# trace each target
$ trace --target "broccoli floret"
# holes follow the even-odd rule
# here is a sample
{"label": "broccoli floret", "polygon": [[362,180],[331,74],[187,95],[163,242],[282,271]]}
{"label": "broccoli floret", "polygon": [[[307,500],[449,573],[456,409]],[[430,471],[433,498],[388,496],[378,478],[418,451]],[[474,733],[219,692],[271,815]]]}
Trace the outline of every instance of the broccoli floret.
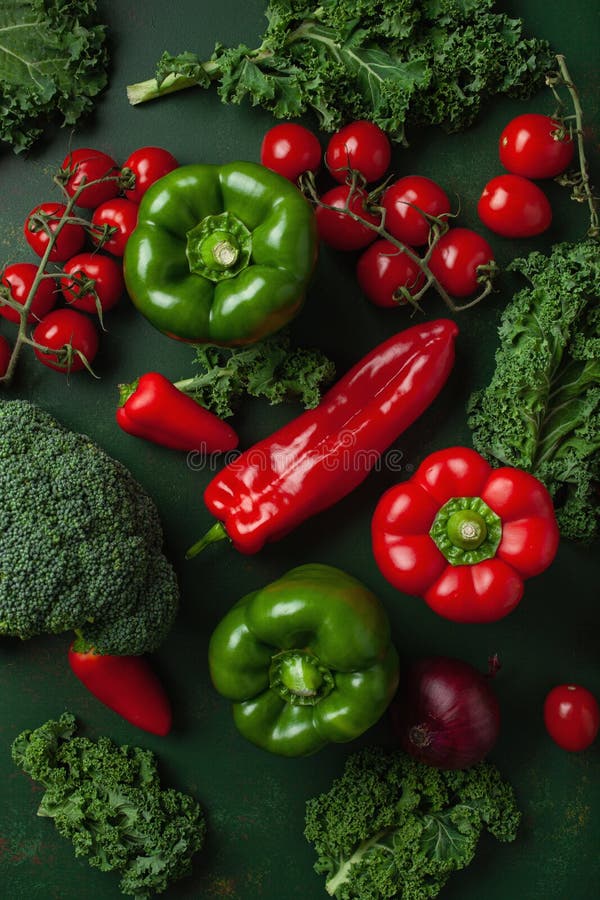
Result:
{"label": "broccoli floret", "polygon": [[121,875],[121,892],[140,898],[163,892],[171,882],[189,873],[191,869],[191,858],[202,846],[205,834],[205,820],[200,806],[192,797],[173,790],[161,788],[156,759],[152,752],[138,747],[119,746],[106,736],[95,741],[75,735],[76,725],[74,716],[66,712],[57,720],[51,720],[34,731],[23,731],[12,744],[12,759],[27,774],[46,788],[37,815],[53,818],[58,832],[73,842],[76,856],[87,856],[89,864],[104,871],[117,870]]}
{"label": "broccoli floret", "polygon": [[78,630],[84,641],[101,654],[136,655],[154,650],[168,634],[177,610],[179,594],[175,573],[162,553],[163,534],[156,506],[130,472],[87,437],[66,429],[47,413],[25,401],[0,401],[0,634],[27,639],[39,634]]}
{"label": "broccoli floret", "polygon": [[348,758],[343,775],[335,781],[328,792],[307,802],[305,837],[314,845],[318,858],[314,870],[326,876],[326,891],[340,900],[381,900],[386,897],[404,900],[423,900],[437,896],[452,872],[465,867],[472,861],[481,832],[485,828],[500,841],[510,841],[515,838],[520,818],[511,786],[504,782],[494,766],[484,762],[465,770],[445,771],[426,766],[399,752],[389,753],[377,748],[366,748]]}

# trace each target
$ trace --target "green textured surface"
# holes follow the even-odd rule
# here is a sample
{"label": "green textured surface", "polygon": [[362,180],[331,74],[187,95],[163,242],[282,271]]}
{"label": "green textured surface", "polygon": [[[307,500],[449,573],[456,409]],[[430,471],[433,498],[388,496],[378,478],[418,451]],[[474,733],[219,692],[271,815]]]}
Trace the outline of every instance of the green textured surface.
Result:
{"label": "green textured surface", "polygon": [[[196,795],[207,811],[211,836],[191,878],[176,885],[165,896],[279,900],[324,898],[323,879],[312,872],[313,852],[302,836],[304,803],[341,771],[345,756],[362,743],[390,740],[387,719],[356,744],[327,748],[311,759],[276,759],[244,742],[234,729],[228,702],[216,694],[209,681],[205,650],[213,627],[236,599],[306,561],[343,567],[380,595],[391,617],[395,642],[404,658],[426,654],[454,655],[483,668],[490,653],[498,653],[503,667],[495,684],[503,712],[503,733],[491,757],[514,785],[525,817],[516,843],[504,846],[483,839],[474,865],[453,877],[442,895],[447,900],[589,900],[599,888],[600,744],[582,754],[568,755],[545,735],[541,714],[543,698],[553,684],[576,680],[600,695],[598,567],[592,551],[562,543],[553,568],[528,583],[525,598],[511,617],[491,626],[464,626],[441,620],[420,601],[397,595],[378,573],[370,551],[369,520],[379,495],[434,449],[469,440],[464,407],[471,390],[487,383],[492,372],[497,320],[517,281],[504,277],[501,290],[483,307],[461,315],[456,369],[440,399],[394,446],[402,453],[402,472],[377,471],[350,497],[257,556],[247,559],[224,545],[211,548],[194,562],[183,563],[183,549],[211,524],[200,495],[212,473],[188,468],[184,457],[121,434],[114,422],[117,385],[154,366],[172,377],[189,377],[191,350],[159,335],[124,302],[108,319],[97,367],[101,382],[77,374],[70,382],[27,359],[9,396],[28,396],[73,428],[86,431],[132,471],[155,498],[164,521],[168,549],[180,573],[183,603],[177,626],[157,656],[157,665],[174,700],[175,730],[166,740],[140,732],[100,705],[72,676],[66,662],[67,636],[21,643],[6,638],[0,645],[0,896],[9,898],[117,898],[117,878],[89,868],[56,833],[50,822],[35,818],[39,793],[11,764],[9,746],[15,735],[69,709],[81,719],[86,733],[150,747],[160,755],[165,782]],[[138,145],[161,144],[183,163],[258,160],[261,137],[274,121],[259,108],[223,106],[214,94],[193,91],[133,110],[126,101],[125,84],[148,77],[160,52],[190,48],[208,55],[215,40],[253,44],[263,29],[263,0],[165,3],[103,0],[100,5],[111,30],[112,71],[109,89],[98,102],[95,115],[72,133],[73,146],[96,146],[122,160]],[[335,359],[340,374],[381,339],[410,324],[406,310],[378,310],[366,303],[355,284],[353,258],[324,249],[304,311],[293,325],[297,341],[317,344]],[[496,150],[498,130],[517,112],[553,109],[549,95],[524,103],[498,101],[469,133],[448,137],[432,130],[414,136],[411,150],[395,154],[395,172],[429,174],[462,199],[461,224],[477,227],[474,204],[484,183],[500,171]],[[598,145],[598,15],[595,0],[553,5],[544,0],[510,0],[497,6],[525,17],[530,32],[549,39],[566,57],[584,100],[591,148]],[[32,259],[21,235],[22,222],[33,205],[55,196],[49,177],[68,151],[70,133],[56,130],[26,159],[0,150],[0,262]],[[583,237],[587,216],[557,185],[546,186],[555,212],[553,228],[542,239],[514,242],[490,238],[500,262],[561,240]],[[290,418],[296,410],[249,401],[234,421],[245,447]],[[432,317],[446,313],[434,297],[425,303]]]}

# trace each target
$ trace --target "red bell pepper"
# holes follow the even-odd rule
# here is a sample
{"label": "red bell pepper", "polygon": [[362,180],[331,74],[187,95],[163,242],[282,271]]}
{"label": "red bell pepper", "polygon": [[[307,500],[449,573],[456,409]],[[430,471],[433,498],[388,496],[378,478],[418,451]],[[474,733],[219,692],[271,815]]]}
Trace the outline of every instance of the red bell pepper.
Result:
{"label": "red bell pepper", "polygon": [[514,467],[494,469],[476,452],[470,448],[455,447],[433,453],[425,459],[409,480],[388,490],[379,501],[372,520],[372,537],[375,560],[386,579],[401,592],[422,597],[438,615],[457,622],[488,622],[498,620],[512,611],[521,600],[525,580],[542,572],[550,565],[557,551],[559,534],[551,498],[547,490],[534,476]]}
{"label": "red bell pepper", "polygon": [[238,551],[249,554],[259,551],[266,542],[279,539],[309,517],[334,504],[361,483],[386,449],[432,402],[446,382],[454,362],[454,340],[459,330],[453,321],[437,320],[412,327],[390,338],[370,352],[330,389],[316,408],[306,412],[242,454],[214,477],[203,494],[207,507],[220,521],[187,553],[188,559],[213,541],[229,537]]}
{"label": "red bell pepper", "polygon": [[96,654],[93,649],[86,648],[77,638],[69,649],[68,657],[71,670],[96,698],[123,718],[141,729],[164,737],[171,730],[172,716],[170,701],[160,681],[144,656],[121,656]]}
{"label": "red bell pepper", "polygon": [[121,386],[121,406],[117,409],[116,418],[118,424],[126,432],[172,449],[185,451],[222,452],[235,449],[238,444],[238,436],[232,427],[204,408],[177,388],[164,376],[155,372],[143,374],[134,385]]}

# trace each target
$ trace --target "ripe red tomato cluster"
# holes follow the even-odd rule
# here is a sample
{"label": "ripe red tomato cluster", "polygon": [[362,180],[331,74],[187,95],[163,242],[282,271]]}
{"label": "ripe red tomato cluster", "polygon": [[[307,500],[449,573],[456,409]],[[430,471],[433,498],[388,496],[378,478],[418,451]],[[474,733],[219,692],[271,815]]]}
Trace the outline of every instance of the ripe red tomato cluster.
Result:
{"label": "ripe red tomato cluster", "polygon": [[[48,262],[60,264],[61,272],[42,271],[27,318],[29,324],[37,323],[31,336],[37,344],[54,352],[46,352],[34,347],[37,358],[46,366],[61,372],[76,371],[93,361],[98,349],[98,331],[92,319],[82,313],[101,315],[114,307],[123,293],[124,285],[121,261],[128,238],[137,224],[138,206],[144,194],[153,183],[180,165],[171,153],[159,147],[143,147],[134,151],[122,166],[104,152],[89,148],[76,149],[68,154],[61,166],[60,177],[67,195],[72,198],[80,190],[75,206],[91,212],[91,221],[75,216],[63,225],[48,256]],[[35,207],[27,216],[24,226],[24,237],[31,248],[40,258],[45,256],[51,238],[66,210],[66,203],[46,202]],[[2,273],[1,282],[13,302],[24,305],[38,275],[39,265],[23,262],[7,266]],[[10,345],[3,337],[0,341],[0,377],[5,374],[10,358]],[[11,322],[20,323],[19,312],[0,301],[0,316]],[[54,309],[60,298],[67,305],[63,308]],[[92,245],[86,249],[88,237]]]}

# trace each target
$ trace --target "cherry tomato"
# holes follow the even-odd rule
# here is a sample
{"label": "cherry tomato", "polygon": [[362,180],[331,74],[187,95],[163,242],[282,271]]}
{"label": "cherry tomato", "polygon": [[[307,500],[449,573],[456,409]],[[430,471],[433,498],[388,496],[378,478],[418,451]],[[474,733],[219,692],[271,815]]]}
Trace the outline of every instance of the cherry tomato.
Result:
{"label": "cherry tomato", "polygon": [[[50,240],[49,235],[45,229],[44,224],[52,233],[56,232],[60,220],[66,210],[66,206],[62,203],[46,202],[35,207],[27,216],[24,227],[24,236],[29,245],[38,256],[43,257]],[[61,228],[49,257],[51,261],[64,261],[79,251],[85,242],[85,232],[82,226],[76,223],[66,222]]]}
{"label": "cherry tomato", "polygon": [[321,160],[321,146],[316,136],[310,131],[302,126],[292,123],[283,123],[272,128],[266,133],[262,141],[260,158],[261,164],[291,181],[296,182],[299,176],[308,171],[316,173],[319,168]]}
{"label": "cherry tomato", "polygon": [[388,231],[398,240],[411,246],[420,246],[427,243],[430,231],[430,223],[420,210],[430,216],[445,218],[451,209],[449,198],[443,189],[434,181],[424,176],[410,175],[400,179],[388,187],[382,198],[382,205],[386,211],[385,224]]}
{"label": "cherry tomato", "polygon": [[119,167],[113,158],[103,152],[89,148],[80,148],[69,153],[62,163],[61,171],[65,179],[64,186],[69,196],[73,196],[78,188],[83,184],[110,176],[115,176],[106,181],[84,189],[79,196],[76,205],[82,208],[93,209],[102,203],[117,196],[120,188],[118,183]]}
{"label": "cherry tomato", "polygon": [[391,158],[391,144],[385,133],[374,123],[364,120],[358,120],[342,128],[331,137],[325,152],[325,162],[333,178],[342,184],[346,181],[350,169],[358,171],[368,183],[378,180],[387,172]]}
{"label": "cherry tomato", "polygon": [[600,727],[600,708],[593,694],[585,688],[575,684],[563,684],[552,689],[547,695],[544,705],[544,718],[546,729],[554,741],[563,749],[574,752],[584,750],[594,742]]}
{"label": "cherry tomato", "polygon": [[84,361],[79,354],[83,355],[88,364],[92,362],[98,350],[98,335],[95,327],[91,319],[79,312],[69,309],[59,309],[51,312],[37,325],[33,332],[33,340],[44,347],[59,351],[69,345],[72,349],[70,362],[65,361],[56,353],[46,353],[34,347],[35,354],[42,364],[57,371],[64,372],[82,370],[85,366]]}
{"label": "cherry tomato", "polygon": [[[38,267],[30,263],[18,263],[7,266],[2,275],[2,284],[8,288],[12,300],[22,305],[26,302],[37,273]],[[27,322],[40,321],[56,304],[56,288],[53,278],[43,278],[37,288],[27,316]],[[18,312],[8,306],[2,305],[0,296],[0,316],[14,323],[19,323],[21,318]]]}
{"label": "cherry tomato", "polygon": [[92,224],[101,228],[105,227],[117,229],[105,241],[101,240],[101,231],[92,231],[92,239],[94,243],[116,256],[123,257],[128,238],[136,227],[139,209],[138,205],[129,200],[122,198],[108,201],[97,208],[92,215]]}
{"label": "cherry tomato", "polygon": [[132,188],[124,191],[125,197],[131,201],[139,204],[143,196],[150,186],[165,175],[179,167],[179,163],[169,151],[158,147],[143,147],[134,151],[125,162],[122,168],[122,174],[134,178],[134,184]]}
{"label": "cherry tomato", "polygon": [[[327,244],[336,249],[351,251],[363,248],[374,241],[377,236],[376,232],[372,230],[365,225],[353,219],[346,212],[339,212],[317,205],[316,212],[317,227],[320,238]],[[352,212],[375,225],[380,224],[380,217],[373,214],[365,206],[367,195],[364,190],[357,188],[353,189],[348,185],[340,185],[326,192],[321,198],[322,202],[330,206],[342,209],[347,205]]]}
{"label": "cherry tomato", "polygon": [[357,265],[357,277],[360,287],[371,302],[376,306],[389,308],[403,305],[407,302],[398,289],[405,286],[413,296],[424,283],[424,276],[418,265],[391,242],[386,240],[376,240],[361,256]]}
{"label": "cherry tomato", "polygon": [[553,178],[566,170],[573,159],[575,148],[571,137],[557,120],[545,115],[534,113],[528,113],[518,116],[508,123],[500,135],[499,152],[501,164],[511,173],[534,179]]}
{"label": "cherry tomato", "polygon": [[8,341],[4,336],[0,335],[0,378],[4,377],[7,371],[12,352],[12,348]]}
{"label": "cherry tomato", "polygon": [[495,177],[484,188],[477,207],[478,214],[483,224],[496,233],[509,238],[523,238],[538,235],[548,229],[552,221],[552,211],[549,201],[540,188],[531,181],[519,175],[508,174]]}
{"label": "cherry tomato", "polygon": [[60,278],[60,285],[64,298],[70,306],[87,312],[98,313],[98,303],[104,313],[116,305],[124,290],[124,282],[121,265],[111,257],[97,252],[84,252],[70,259],[63,267],[64,271],[67,275],[89,280],[93,282],[88,291],[82,291],[82,285],[78,285],[72,278]]}
{"label": "cherry tomato", "polygon": [[432,252],[429,262],[430,270],[442,287],[453,297],[466,297],[477,291],[480,286],[477,279],[479,266],[489,265],[494,259],[492,248],[482,236],[470,229],[457,227],[452,228],[438,240]]}

